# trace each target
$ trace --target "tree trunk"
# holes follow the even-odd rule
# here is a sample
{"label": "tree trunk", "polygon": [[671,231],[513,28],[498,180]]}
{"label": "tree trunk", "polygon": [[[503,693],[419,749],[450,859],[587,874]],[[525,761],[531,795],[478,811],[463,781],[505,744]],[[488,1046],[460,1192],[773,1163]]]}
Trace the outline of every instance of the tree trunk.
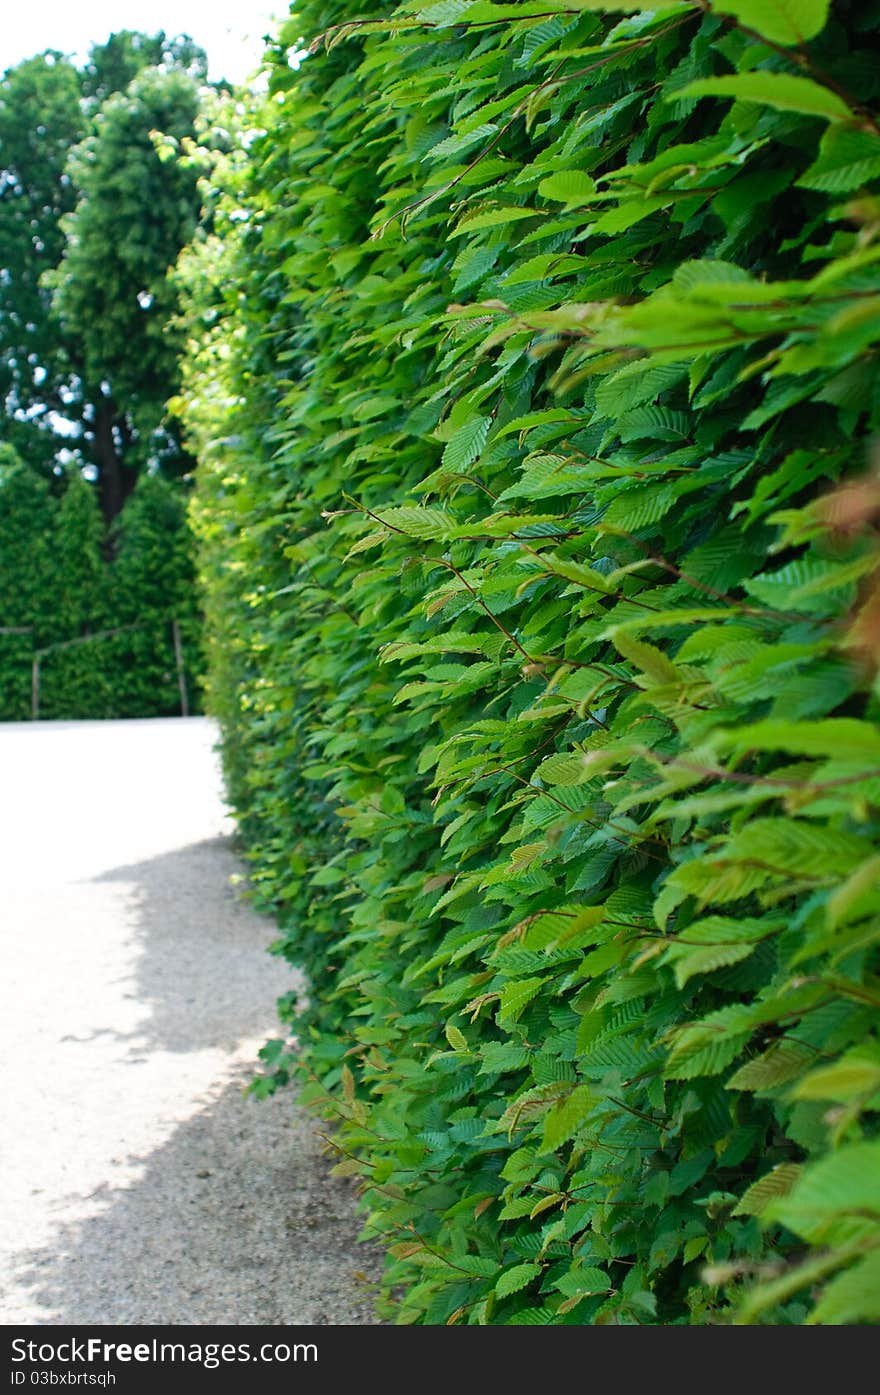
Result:
{"label": "tree trunk", "polygon": [[106,523],[111,524],[119,514],[134,486],[136,477],[134,472],[125,467],[119,453],[114,433],[114,426],[117,422],[117,410],[111,398],[102,397],[96,402],[93,428],[94,434],[94,456],[98,471],[98,492],[101,509]]}

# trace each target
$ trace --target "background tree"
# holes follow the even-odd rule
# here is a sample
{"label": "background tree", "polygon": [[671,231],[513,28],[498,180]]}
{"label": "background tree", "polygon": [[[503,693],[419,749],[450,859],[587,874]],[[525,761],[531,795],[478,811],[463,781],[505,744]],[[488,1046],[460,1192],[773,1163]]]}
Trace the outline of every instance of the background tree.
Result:
{"label": "background tree", "polygon": [[51,293],[42,282],[43,273],[59,264],[65,243],[61,217],[74,209],[77,191],[66,168],[71,149],[85,134],[86,118],[81,103],[81,76],[58,52],[48,51],[7,71],[0,83],[0,402],[5,418],[3,434],[30,465],[49,471],[61,443],[58,423],[72,410],[71,368],[66,345],[53,312]]}
{"label": "background tree", "polygon": [[207,84],[207,55],[189,36],[182,35],[169,39],[162,30],[151,36],[138,31],[120,30],[110,35],[106,43],[92,45],[86,65],[80,73],[81,89],[89,110],[97,110],[112,94],[124,91],[132,80],[144,69],[161,67],[183,71],[201,85]]}
{"label": "background tree", "polygon": [[53,50],[9,69],[0,82],[0,389],[5,418],[3,434],[29,465],[49,473],[75,462],[96,482],[105,520],[110,523],[122,508],[140,468],[148,466],[179,474],[191,464],[163,404],[176,391],[178,346],[166,327],[177,310],[177,295],[167,273],[196,225],[200,205],[195,173],[184,162],[164,160],[154,143],[157,132],[175,142],[192,134],[205,82],[207,56],[192,40],[124,31],[94,47],[82,72]]}
{"label": "background tree", "polygon": [[142,467],[157,464],[176,474],[190,464],[164,405],[178,386],[179,341],[169,325],[177,309],[177,293],[168,272],[196,227],[198,199],[196,172],[185,163],[161,159],[151,134],[157,130],[175,141],[193,133],[199,98],[197,83],[184,72],[147,69],[105,102],[94,130],[74,151],[69,166],[79,190],[78,207],[61,222],[67,238],[63,258],[50,279],[64,338],[77,343],[83,407],[83,436],[91,463],[96,469],[101,506],[108,523],[118,515]]}

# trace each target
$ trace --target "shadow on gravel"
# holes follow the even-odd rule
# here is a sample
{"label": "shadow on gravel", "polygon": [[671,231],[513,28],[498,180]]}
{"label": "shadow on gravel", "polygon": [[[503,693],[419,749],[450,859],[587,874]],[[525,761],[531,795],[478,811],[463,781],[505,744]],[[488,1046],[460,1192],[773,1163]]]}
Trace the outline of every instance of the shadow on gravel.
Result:
{"label": "shadow on gravel", "polygon": [[356,1243],[359,1224],[354,1216],[351,1184],[328,1175],[328,1160],[321,1155],[313,1121],[297,1111],[290,1091],[263,1102],[242,1095],[243,1079],[226,1086],[199,1114],[177,1128],[169,1140],[144,1159],[142,1179],[124,1190],[98,1189],[90,1203],[107,1203],[98,1215],[61,1226],[51,1247],[18,1256],[16,1281],[45,1312],[40,1322],[80,1324],[374,1324],[373,1296],[381,1262],[376,1251]]}
{"label": "shadow on gravel", "polygon": [[[14,1284],[44,1322],[80,1324],[374,1324],[374,1287],[382,1264],[379,1252],[357,1243],[359,1228],[351,1182],[329,1176],[331,1162],[322,1154],[317,1121],[297,1106],[292,1088],[262,1102],[243,1093],[254,1067],[246,1063],[151,1152],[130,1159],[143,1170],[137,1181],[123,1188],[104,1184],[86,1198],[59,1197],[54,1241],[40,1250],[20,1251],[14,1263]],[[243,1042],[264,1040],[277,996],[296,984],[296,972],[267,953],[274,926],[242,903],[229,877],[240,868],[227,839],[218,837],[100,875],[94,882],[116,883],[130,897],[135,946],[131,977],[120,986],[146,1011],[143,1024],[128,1034],[102,1027],[74,1040],[85,1043],[109,1033],[125,1046],[122,1070],[132,1067],[131,1090],[138,1090],[139,1064],[167,1054],[217,1050],[241,1061]]]}
{"label": "shadow on gravel", "polygon": [[233,1050],[243,1038],[263,1033],[277,997],[302,983],[297,971],[266,952],[274,936],[273,922],[247,907],[229,879],[240,868],[228,838],[216,838],[184,847],[142,862],[116,868],[94,879],[95,883],[120,883],[132,886],[138,941],[138,960],[130,995],[150,1010],[149,1021],[128,1037],[136,1057],[152,1050],[190,1052],[210,1048]]}

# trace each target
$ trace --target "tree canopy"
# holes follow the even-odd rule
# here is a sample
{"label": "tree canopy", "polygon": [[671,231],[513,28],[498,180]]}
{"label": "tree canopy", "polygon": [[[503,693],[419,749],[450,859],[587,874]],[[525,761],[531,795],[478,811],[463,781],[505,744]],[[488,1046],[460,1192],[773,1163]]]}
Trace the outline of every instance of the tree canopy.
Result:
{"label": "tree canopy", "polygon": [[192,464],[164,405],[176,389],[179,346],[170,327],[178,302],[169,271],[196,226],[199,208],[196,172],[183,161],[165,162],[156,135],[179,141],[193,134],[206,74],[206,55],[191,39],[121,32],[94,48],[82,71],[53,49],[7,70],[0,84],[0,384],[5,406],[4,436],[31,466],[50,473],[73,461],[96,481],[105,521],[116,518],[144,466],[175,474]]}
{"label": "tree canopy", "polygon": [[81,101],[80,74],[60,53],[48,51],[9,70],[0,82],[0,398],[4,405],[3,434],[33,466],[49,467],[60,444],[54,422],[72,406],[72,367],[53,312],[51,291],[42,283],[42,274],[58,265],[63,252],[65,236],[61,226],[61,217],[74,209],[77,191],[66,167],[71,150],[86,132],[86,118]]}

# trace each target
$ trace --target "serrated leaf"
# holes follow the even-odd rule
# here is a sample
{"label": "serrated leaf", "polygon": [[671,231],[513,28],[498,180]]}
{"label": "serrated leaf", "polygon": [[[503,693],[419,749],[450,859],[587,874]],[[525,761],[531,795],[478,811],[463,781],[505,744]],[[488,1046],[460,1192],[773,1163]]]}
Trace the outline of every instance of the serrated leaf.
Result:
{"label": "serrated leaf", "polygon": [[588,752],[574,752],[556,754],[545,759],[536,770],[535,775],[545,783],[554,786],[575,786],[595,778],[594,764]]}
{"label": "serrated leaf", "polygon": [[496,1283],[495,1290],[497,1298],[504,1298],[523,1289],[542,1273],[542,1265],[535,1263],[522,1263],[505,1270]]}
{"label": "serrated leaf", "polygon": [[799,45],[819,34],[827,22],[830,0],[722,0],[712,7],[719,13],[732,15],[736,20],[769,40],[788,45]]}
{"label": "serrated leaf", "polygon": [[564,1193],[556,1192],[552,1192],[538,1200],[532,1207],[528,1214],[530,1219],[534,1219],[546,1211],[558,1205],[566,1199]]}
{"label": "serrated leaf", "polygon": [[492,1278],[498,1273],[499,1265],[496,1261],[488,1257],[468,1254],[463,1256],[458,1255],[445,1261],[451,1268],[464,1271],[471,1274],[475,1277],[486,1278]]}
{"label": "serrated leaf", "polygon": [[770,1218],[779,1221],[800,1236],[817,1244],[830,1234],[829,1227],[839,1216],[880,1215],[880,1141],[848,1144],[804,1168],[794,1189],[785,1197],[770,1204],[765,1214]]}
{"label": "serrated leaf", "polygon": [[486,442],[491,420],[486,417],[475,417],[460,426],[445,446],[442,459],[445,467],[456,472],[466,469],[480,454]]}
{"label": "serrated leaf", "polygon": [[880,1321],[880,1249],[856,1261],[852,1266],[830,1280],[822,1291],[820,1299],[808,1317],[807,1322],[812,1325],[822,1324],[839,1326]]}
{"label": "serrated leaf", "polygon": [[880,174],[880,136],[867,130],[835,126],[829,128],[822,140],[817,158],[797,182],[804,187],[834,194],[847,193],[859,188]]}
{"label": "serrated leaf", "polygon": [[784,1163],[776,1166],[750,1186],[733,1209],[732,1215],[748,1215],[761,1216],[771,1201],[787,1195],[796,1183],[801,1171],[800,1165],[792,1163]]}
{"label": "serrated leaf", "polygon": [[670,98],[713,96],[730,97],[744,101],[752,101],[778,109],[819,116],[831,121],[850,118],[853,114],[839,95],[830,89],[810,79],[780,72],[756,71],[715,78],[700,78],[671,94]]}
{"label": "serrated leaf", "polygon": [[479,126],[466,133],[452,135],[433,146],[421,159],[434,161],[462,155],[493,138],[497,133],[498,127],[491,122]]}
{"label": "serrated leaf", "polygon": [[880,762],[880,733],[872,724],[850,718],[827,718],[821,721],[792,722],[783,720],[768,720],[715,734],[714,743],[720,751],[740,753],[753,750],[783,750],[793,754],[862,759],[867,763]]}
{"label": "serrated leaf", "polygon": [[384,509],[380,514],[376,513],[376,521],[385,526],[388,530],[421,540],[441,539],[446,537],[454,530],[457,521],[447,510],[435,506],[429,507],[405,506]]}
{"label": "serrated leaf", "polygon": [[866,1099],[880,1089],[880,1050],[864,1047],[848,1052],[836,1062],[813,1070],[794,1086],[791,1093],[794,1099],[812,1099],[845,1102],[861,1098]]}
{"label": "serrated leaf", "polygon": [[608,1275],[598,1267],[590,1266],[579,1267],[575,1266],[559,1278],[555,1285],[556,1289],[568,1297],[583,1297],[608,1292],[612,1286]]}
{"label": "serrated leaf", "polygon": [[469,235],[476,231],[501,226],[524,219],[537,217],[534,210],[517,206],[504,206],[471,213],[465,216],[449,236]]}
{"label": "serrated leaf", "polygon": [[674,1036],[664,1072],[670,1079],[687,1079],[720,1073],[738,1054],[751,1032],[744,1020],[747,1016],[740,1007],[733,1006],[720,1009],[697,1022],[679,1029]]}
{"label": "serrated leaf", "polygon": [[711,945],[693,948],[682,945],[673,946],[664,957],[664,962],[672,964],[677,986],[681,989],[692,978],[698,975],[711,973],[717,969],[735,964],[749,957],[756,947],[755,943],[744,942],[738,944],[734,943]]}
{"label": "serrated leaf", "polygon": [[728,1080],[726,1088],[745,1091],[761,1091],[774,1089],[798,1077],[815,1060],[815,1053],[808,1047],[796,1041],[782,1040],[774,1043],[762,1054],[747,1062]]}
{"label": "serrated leaf", "polygon": [[467,1039],[461,1031],[461,1030],[451,1023],[447,1023],[444,1029],[447,1040],[454,1051],[463,1052],[469,1052],[469,1045]]}
{"label": "serrated leaf", "polygon": [[680,674],[674,663],[660,650],[644,641],[639,640],[630,634],[611,631],[611,637],[615,645],[623,657],[629,660],[654,683],[659,684],[676,683],[680,682]]}
{"label": "serrated leaf", "polygon": [[561,202],[569,206],[579,206],[589,203],[596,191],[595,181],[587,174],[574,170],[558,171],[539,182],[538,193],[549,200]]}
{"label": "serrated leaf", "polygon": [[573,1135],[586,1121],[594,1110],[597,1102],[594,1090],[586,1085],[579,1085],[557,1103],[546,1117],[541,1147],[543,1152],[557,1149]]}
{"label": "serrated leaf", "polygon": [[856,835],[810,824],[803,820],[780,818],[762,818],[753,820],[726,844],[723,855],[725,861],[753,862],[773,875],[788,874],[813,877],[819,868],[824,878],[847,873],[862,861],[869,847],[866,841]]}
{"label": "serrated leaf", "polygon": [[509,1024],[517,1021],[526,1007],[541,990],[546,982],[545,977],[532,977],[508,982],[502,991],[500,999],[499,1019]]}

